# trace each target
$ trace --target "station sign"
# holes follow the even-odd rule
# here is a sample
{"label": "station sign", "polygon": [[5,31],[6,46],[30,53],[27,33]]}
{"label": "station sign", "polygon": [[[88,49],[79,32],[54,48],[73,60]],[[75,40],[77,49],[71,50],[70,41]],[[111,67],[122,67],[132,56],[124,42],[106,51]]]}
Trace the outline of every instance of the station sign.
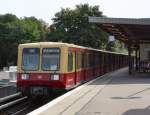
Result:
{"label": "station sign", "polygon": [[23,53],[31,54],[35,54],[39,53],[39,48],[24,48],[23,51]]}
{"label": "station sign", "polygon": [[59,53],[60,51],[60,49],[58,48],[44,48],[43,51],[43,53]]}

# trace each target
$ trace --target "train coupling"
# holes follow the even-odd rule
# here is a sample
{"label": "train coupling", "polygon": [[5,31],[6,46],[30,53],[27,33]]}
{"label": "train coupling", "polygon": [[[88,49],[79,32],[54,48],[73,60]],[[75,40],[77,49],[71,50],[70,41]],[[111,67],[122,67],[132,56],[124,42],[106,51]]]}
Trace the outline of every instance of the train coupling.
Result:
{"label": "train coupling", "polygon": [[40,96],[48,95],[48,88],[44,87],[31,87],[30,90],[30,94],[37,96],[41,95]]}

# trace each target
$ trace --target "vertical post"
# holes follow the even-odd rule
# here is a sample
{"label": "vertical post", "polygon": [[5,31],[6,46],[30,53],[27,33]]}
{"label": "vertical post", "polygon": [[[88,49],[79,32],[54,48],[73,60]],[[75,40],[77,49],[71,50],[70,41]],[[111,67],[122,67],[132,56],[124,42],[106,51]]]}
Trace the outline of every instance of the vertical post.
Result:
{"label": "vertical post", "polygon": [[140,54],[141,56],[140,52],[140,48],[139,51],[139,64],[140,62]]}
{"label": "vertical post", "polygon": [[135,52],[136,64],[136,72],[138,69],[138,49],[136,48]]}
{"label": "vertical post", "polygon": [[128,61],[129,69],[129,74],[133,73],[132,72],[132,62],[131,58],[132,60],[131,55],[131,47],[129,43],[128,50],[129,62]]}
{"label": "vertical post", "polygon": [[140,52],[141,54],[140,49],[139,47],[139,57],[138,61],[139,67],[139,71],[141,71],[141,62],[140,59],[141,61],[140,56],[141,58],[140,54],[141,56]]}

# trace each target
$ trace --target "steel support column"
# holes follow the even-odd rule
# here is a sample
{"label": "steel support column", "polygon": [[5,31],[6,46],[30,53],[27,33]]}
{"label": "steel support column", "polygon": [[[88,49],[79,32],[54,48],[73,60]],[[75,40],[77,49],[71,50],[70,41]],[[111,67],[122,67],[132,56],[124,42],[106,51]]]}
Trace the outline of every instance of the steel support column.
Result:
{"label": "steel support column", "polygon": [[128,64],[129,66],[129,74],[133,73],[132,72],[132,63],[131,50],[131,46],[129,44],[128,48],[128,52],[129,60]]}
{"label": "steel support column", "polygon": [[138,49],[136,47],[135,53],[136,65],[136,72],[138,69]]}

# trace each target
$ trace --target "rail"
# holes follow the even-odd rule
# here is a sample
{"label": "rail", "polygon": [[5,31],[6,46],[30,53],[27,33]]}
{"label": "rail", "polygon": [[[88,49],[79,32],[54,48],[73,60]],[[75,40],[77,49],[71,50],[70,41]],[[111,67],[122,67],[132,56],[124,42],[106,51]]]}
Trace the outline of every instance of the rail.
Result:
{"label": "rail", "polygon": [[18,103],[23,101],[24,100],[28,98],[27,96],[20,98],[13,101],[7,103],[0,106],[0,110],[5,109]]}

